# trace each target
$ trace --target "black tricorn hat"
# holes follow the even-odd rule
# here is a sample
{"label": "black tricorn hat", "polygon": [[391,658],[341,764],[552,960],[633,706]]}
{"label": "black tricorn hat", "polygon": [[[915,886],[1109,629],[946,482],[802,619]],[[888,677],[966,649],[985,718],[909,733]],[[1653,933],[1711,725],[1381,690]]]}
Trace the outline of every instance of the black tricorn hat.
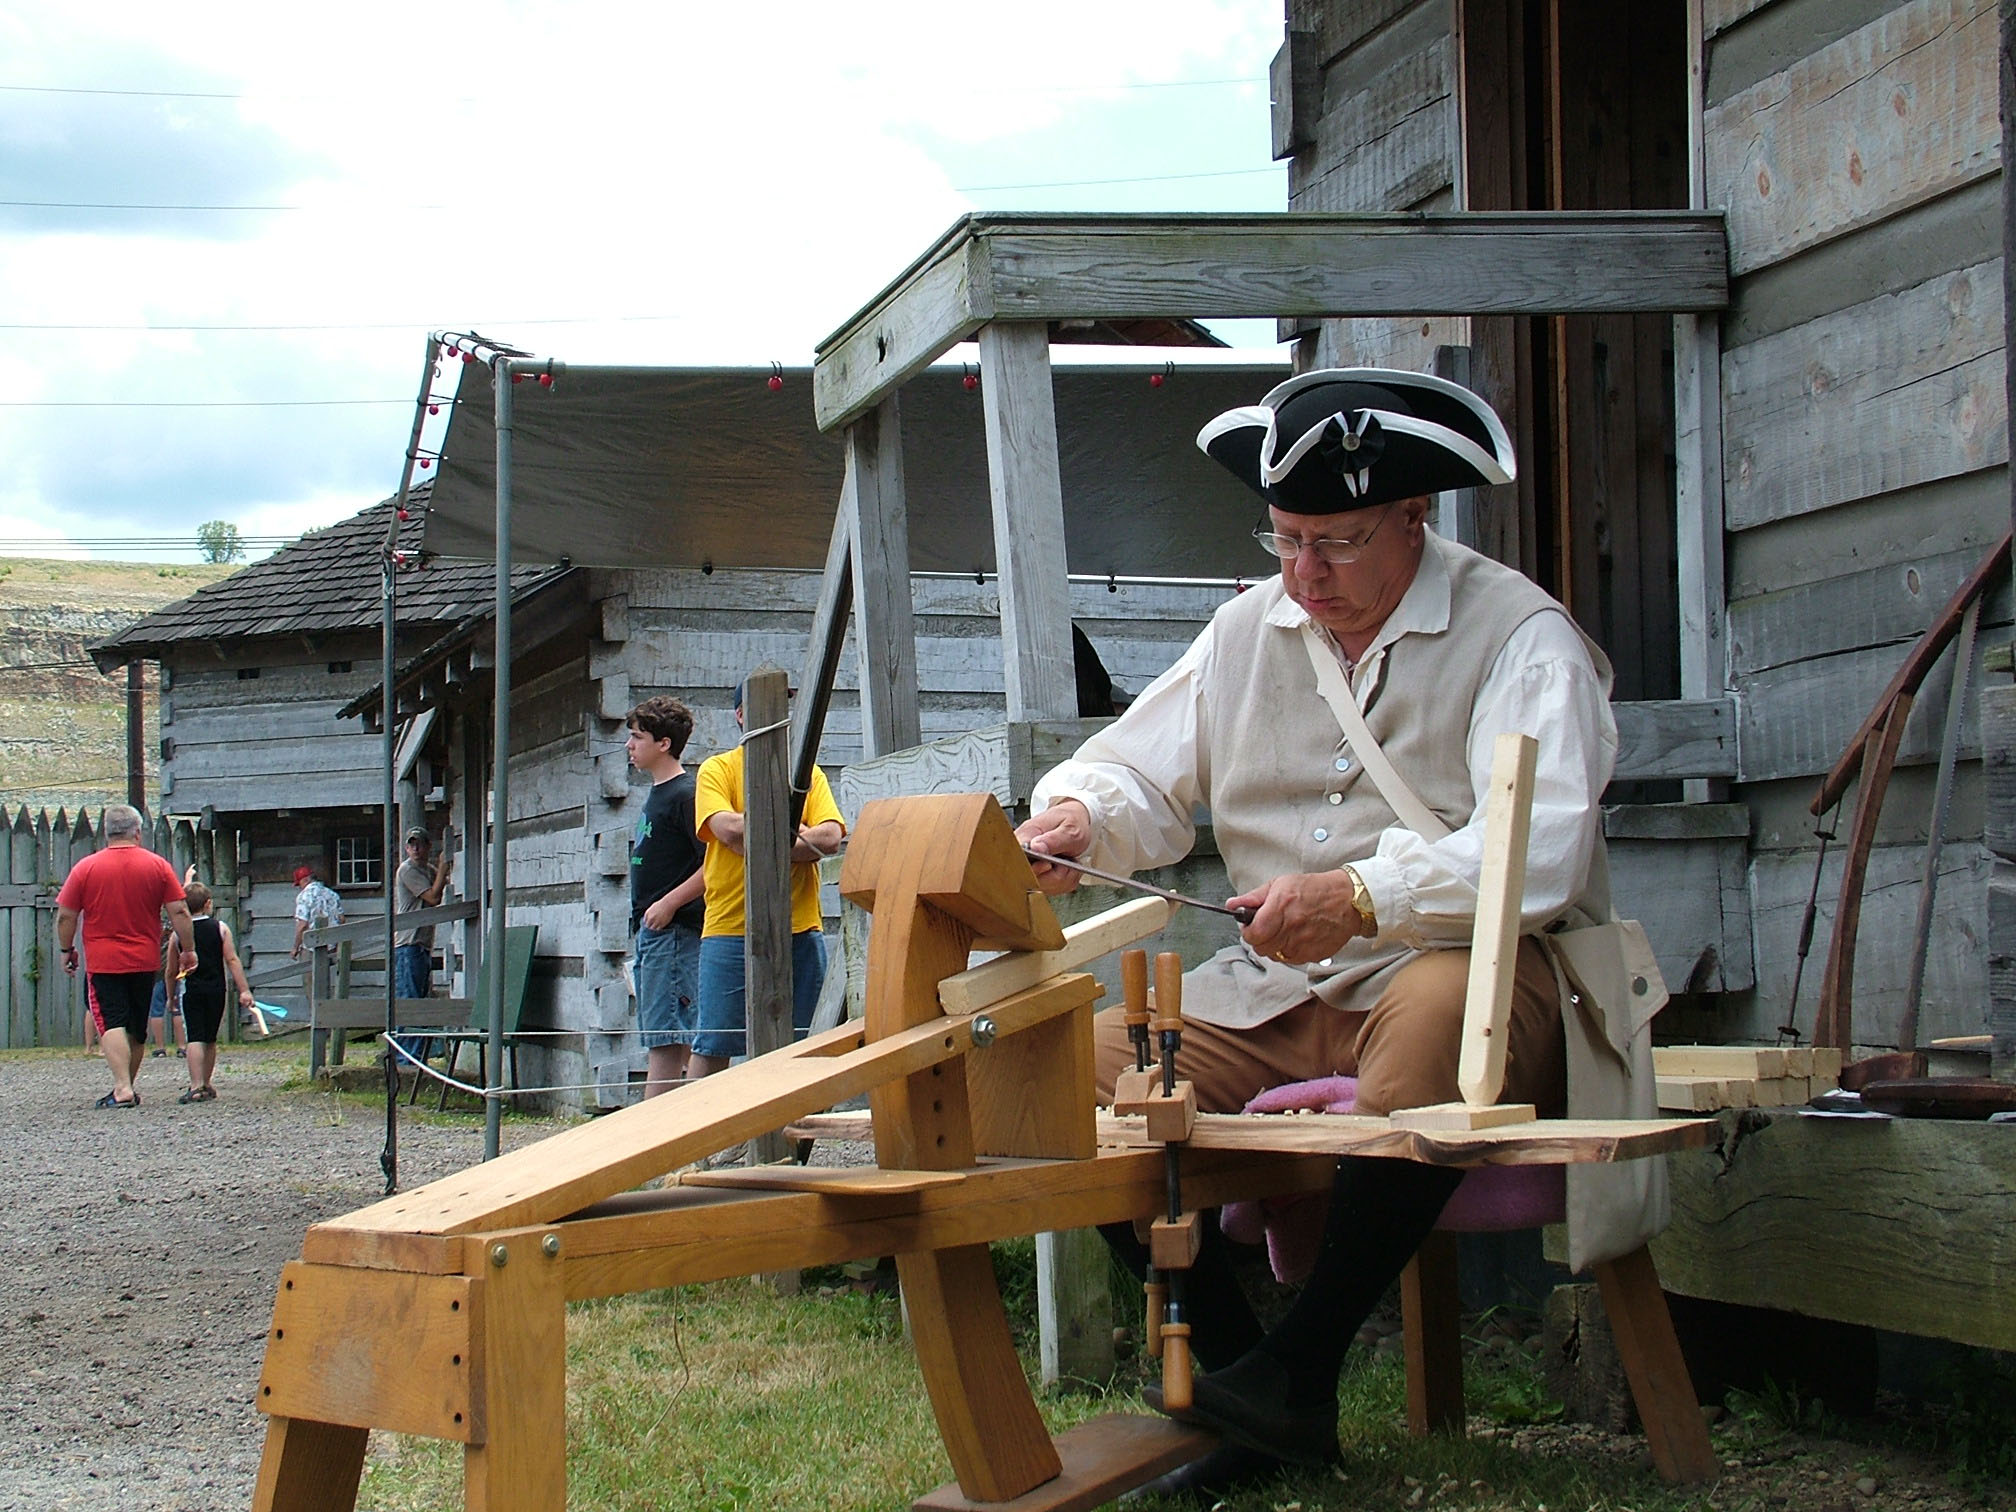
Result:
{"label": "black tricorn hat", "polygon": [[1517,473],[1513,449],[1503,424],[1488,404],[1464,387],[1429,375],[1373,368],[1319,370],[1296,376],[1275,387],[1257,405],[1231,409],[1210,421],[1198,434],[1197,445],[1279,510],[1316,515],[1346,512],[1452,489],[1510,482]]}

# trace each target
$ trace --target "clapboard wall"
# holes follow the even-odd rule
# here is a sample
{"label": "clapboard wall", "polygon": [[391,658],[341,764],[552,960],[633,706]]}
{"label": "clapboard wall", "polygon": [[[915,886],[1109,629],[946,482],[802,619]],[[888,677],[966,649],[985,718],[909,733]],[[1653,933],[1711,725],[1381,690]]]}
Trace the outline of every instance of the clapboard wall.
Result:
{"label": "clapboard wall", "polygon": [[162,741],[161,783],[164,803],[172,812],[252,814],[304,805],[323,807],[376,804],[382,800],[382,742],[357,720],[337,720],[336,711],[377,682],[381,651],[376,633],[317,636],[311,649],[298,640],[268,636],[200,643],[162,663],[159,723]]}
{"label": "clapboard wall", "polygon": [[[1722,335],[1723,490],[1726,526],[1729,682],[1738,697],[1740,794],[1753,811],[1752,887],[1760,981],[1734,1029],[1762,1038],[1784,1020],[1815,846],[1807,801],[1916,638],[2008,524],[1996,7],[1985,0],[1706,0],[1702,17],[1706,62],[1701,132],[1708,204],[1726,211],[1733,287]],[[1951,687],[1951,655],[1920,693],[1885,809],[1862,911],[1854,1002],[1857,1043],[1894,1044],[1908,970],[1934,773]],[[1921,1037],[1981,1032],[1986,984],[1985,895],[1977,726],[1970,701],[1928,969]],[[1821,882],[1821,922],[1796,1017],[1809,1030],[1839,877],[1832,860]],[[2011,615],[2006,586],[1987,602],[1982,643],[2007,642]]]}

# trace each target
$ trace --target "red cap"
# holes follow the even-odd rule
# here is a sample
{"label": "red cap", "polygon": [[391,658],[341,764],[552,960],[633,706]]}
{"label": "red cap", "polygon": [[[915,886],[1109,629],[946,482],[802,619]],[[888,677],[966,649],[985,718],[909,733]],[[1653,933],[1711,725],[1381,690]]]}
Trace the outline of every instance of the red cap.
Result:
{"label": "red cap", "polygon": [[293,874],[293,881],[295,886],[299,887],[305,884],[314,877],[313,868],[304,865],[296,868]]}

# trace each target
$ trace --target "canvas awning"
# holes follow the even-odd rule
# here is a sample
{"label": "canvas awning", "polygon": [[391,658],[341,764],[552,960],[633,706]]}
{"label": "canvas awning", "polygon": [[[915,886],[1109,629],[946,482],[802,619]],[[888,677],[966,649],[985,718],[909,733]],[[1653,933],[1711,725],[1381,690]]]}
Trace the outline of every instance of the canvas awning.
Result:
{"label": "canvas awning", "polygon": [[[571,367],[550,391],[526,382],[513,394],[513,560],[526,564],[820,569],[825,561],[842,480],[843,437],[819,432],[812,413],[810,369],[782,369],[782,388],[770,389],[771,368]],[[1288,372],[1284,364],[1179,363],[1175,365],[1056,366],[1053,378],[1070,571],[1096,575],[1221,578],[1265,572],[1267,565],[1249,538],[1260,502],[1194,448],[1193,437],[1205,421],[1226,408],[1254,401]],[[958,367],[940,367],[916,376],[902,391],[903,454],[912,570],[993,573],[995,562],[981,396]],[[494,552],[495,458],[493,394],[485,370],[470,367],[451,415],[428,513],[423,549],[443,555],[480,558]]]}

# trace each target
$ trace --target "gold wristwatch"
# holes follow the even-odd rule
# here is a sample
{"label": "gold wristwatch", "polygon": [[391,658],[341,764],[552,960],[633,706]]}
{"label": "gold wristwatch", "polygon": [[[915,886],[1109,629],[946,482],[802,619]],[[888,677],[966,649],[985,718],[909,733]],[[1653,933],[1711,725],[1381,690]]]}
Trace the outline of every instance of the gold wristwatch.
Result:
{"label": "gold wristwatch", "polygon": [[1378,925],[1372,897],[1362,878],[1354,867],[1347,865],[1341,868],[1350,882],[1352,891],[1351,902],[1358,915],[1361,935],[1368,938],[1377,937]]}

